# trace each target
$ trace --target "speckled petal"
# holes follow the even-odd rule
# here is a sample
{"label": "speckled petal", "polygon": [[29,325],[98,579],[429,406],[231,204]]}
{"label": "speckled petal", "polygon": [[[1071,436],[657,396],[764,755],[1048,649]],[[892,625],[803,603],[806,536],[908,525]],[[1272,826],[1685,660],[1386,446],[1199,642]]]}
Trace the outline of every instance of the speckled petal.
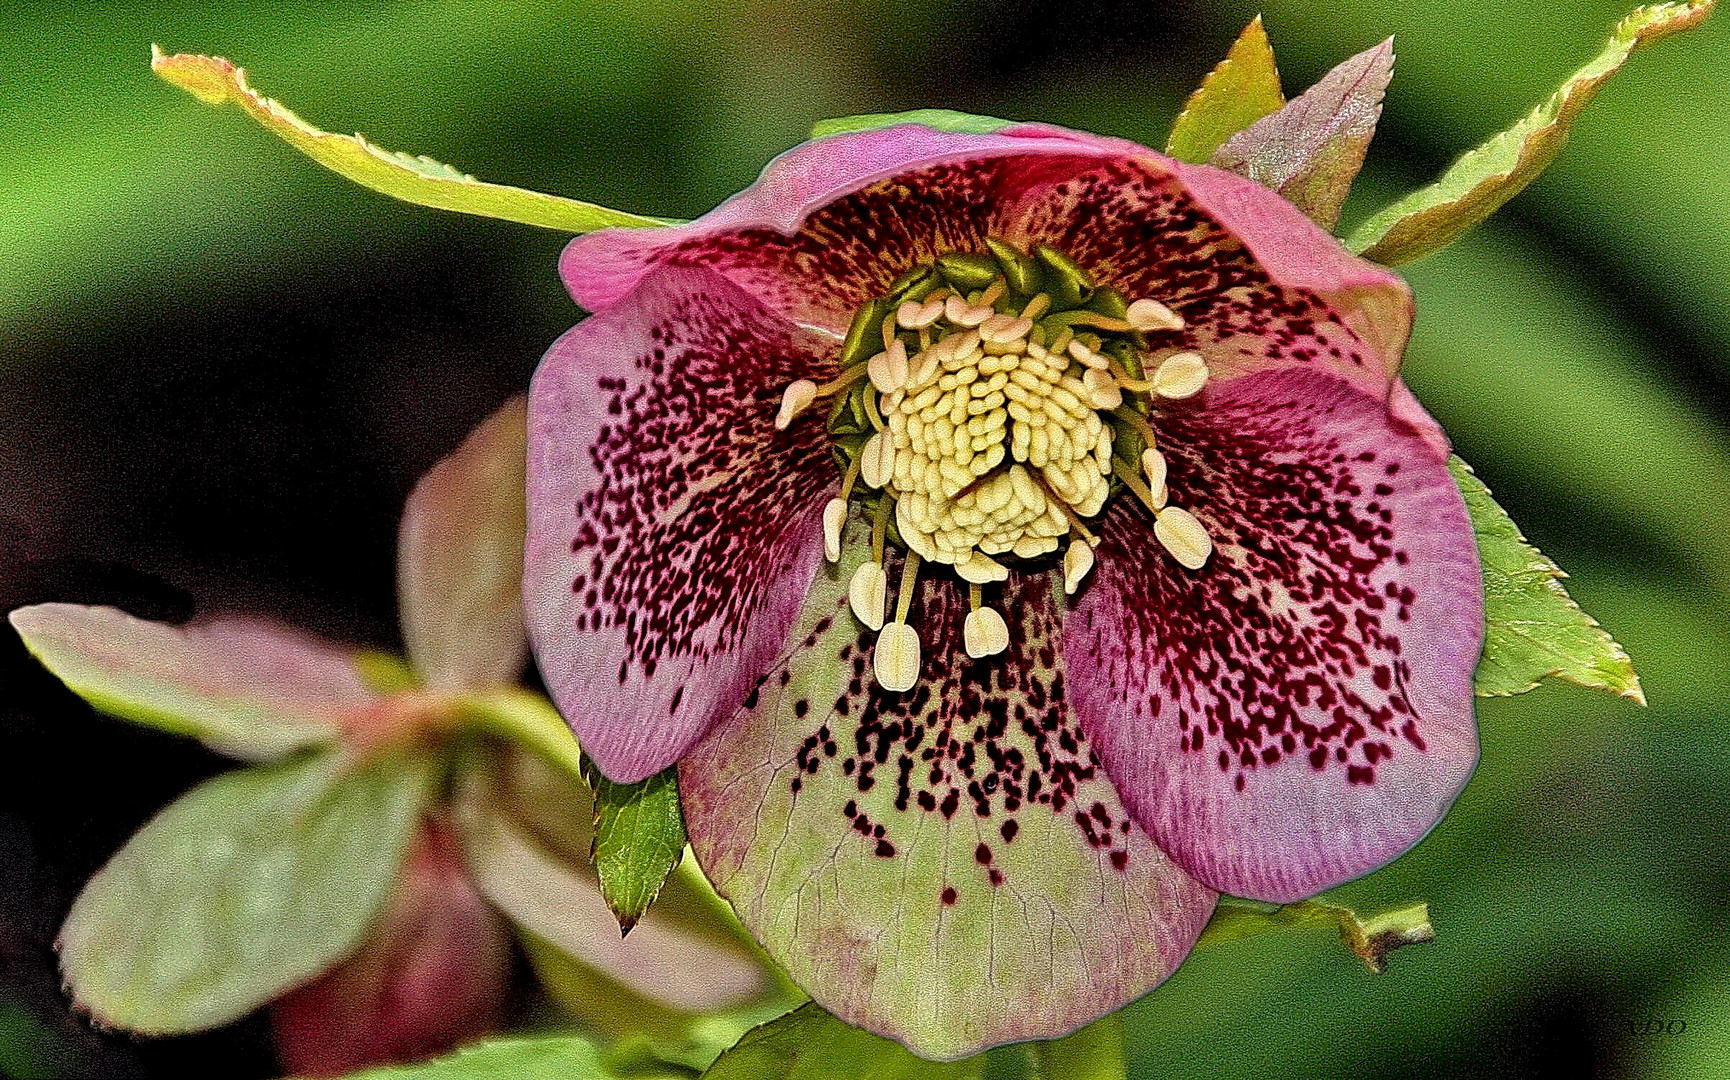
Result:
{"label": "speckled petal", "polygon": [[608,229],[574,239],[560,262],[563,276],[577,302],[597,312],[616,304],[656,265],[702,265],[716,270],[799,322],[842,332],[857,305],[879,293],[906,268],[952,248],[983,249],[982,239],[1013,218],[1020,199],[1086,169],[1107,151],[1061,130],[1024,126],[1019,137],[942,132],[913,123],[843,134],[804,143],[770,162],[757,182],[692,224],[655,230]]}
{"label": "speckled petal", "polygon": [[1099,279],[1133,298],[1152,297],[1172,307],[1188,322],[1186,329],[1150,335],[1150,344],[1157,348],[1196,348],[1204,353],[1216,377],[1226,378],[1282,366],[1320,367],[1385,396],[1395,377],[1410,333],[1412,310],[1409,288],[1394,274],[1354,256],[1283,198],[1253,181],[1207,166],[1189,166],[1121,141],[1074,135],[1118,156],[1098,161],[1091,170],[1053,186],[1043,198],[1030,198],[1010,237],[1062,248]]}
{"label": "speckled petal", "polygon": [[982,662],[968,659],[961,638],[969,606],[965,586],[948,579],[923,583],[911,615],[925,646],[919,682],[903,694],[880,690],[870,671],[873,637],[850,613],[845,587],[866,546],[866,529],[856,523],[841,563],[821,571],[787,657],[770,670],[740,713],[721,725],[679,763],[688,835],[703,869],[771,956],[822,1006],[854,1025],[891,1037],[927,1058],[955,1059],[999,1043],[1060,1036],[1128,1003],[1161,982],[1185,956],[1213,909],[1216,895],[1174,865],[1125,812],[1067,705],[1057,643],[1061,620],[1058,582],[1050,575],[1017,575],[986,593],[1010,621],[1010,648]]}
{"label": "speckled petal", "polygon": [[784,321],[716,272],[670,267],[646,277],[630,298],[575,327],[550,349],[532,383],[529,424],[529,530],[524,581],[527,622],[539,665],[554,700],[605,775],[626,783],[654,774],[676,760],[716,719],[730,715],[781,650],[822,555],[821,508],[838,483],[820,408],[808,411],[783,432],[772,427],[783,389],[795,378],[832,376],[834,342]]}
{"label": "speckled petal", "polygon": [[1212,534],[1215,554],[1200,572],[1185,571],[1159,551],[1146,513],[1128,499],[1116,504],[1105,524],[1096,568],[1066,624],[1063,645],[1074,709],[1134,816],[1172,858],[1206,884],[1231,894],[1281,902],[1299,899],[1380,866],[1409,848],[1440,818],[1469,777],[1476,755],[1471,681],[1483,634],[1481,579],[1473,534],[1461,497],[1428,434],[1345,382],[1312,370],[1286,368],[1209,387],[1200,408],[1169,413],[1159,423],[1173,503],[1190,508]]}

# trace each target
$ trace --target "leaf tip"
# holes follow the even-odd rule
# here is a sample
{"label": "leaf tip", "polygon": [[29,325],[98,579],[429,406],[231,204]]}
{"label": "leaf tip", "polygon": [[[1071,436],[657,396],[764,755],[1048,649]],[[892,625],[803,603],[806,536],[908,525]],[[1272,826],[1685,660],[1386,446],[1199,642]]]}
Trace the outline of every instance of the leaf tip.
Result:
{"label": "leaf tip", "polygon": [[234,95],[245,90],[245,71],[224,58],[187,53],[165,54],[158,44],[152,43],[151,65],[153,72],[166,81],[186,91],[206,104],[217,105],[233,99]]}

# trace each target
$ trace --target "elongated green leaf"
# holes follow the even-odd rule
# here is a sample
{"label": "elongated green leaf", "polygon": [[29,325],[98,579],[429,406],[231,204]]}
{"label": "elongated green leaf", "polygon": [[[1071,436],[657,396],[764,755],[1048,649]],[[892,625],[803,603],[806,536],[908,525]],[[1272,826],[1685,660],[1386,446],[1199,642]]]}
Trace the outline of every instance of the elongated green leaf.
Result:
{"label": "elongated green leaf", "polygon": [[1260,14],[1241,33],[1227,54],[1190,97],[1174,123],[1165,152],[1178,160],[1198,164],[1206,162],[1230,137],[1285,105],[1274,53],[1266,35]]}
{"label": "elongated green leaf", "polygon": [[589,775],[595,795],[595,826],[592,857],[604,897],[618,919],[622,933],[628,934],[652,903],[682,857],[687,841],[679,800],[676,772],[672,767],[655,776],[633,784],[614,784],[591,767]]}
{"label": "elongated green leaf", "polygon": [[918,109],[899,113],[867,114],[817,121],[810,134],[813,139],[840,133],[871,130],[907,123],[918,124],[939,130],[971,134],[990,134],[1013,125],[1014,121],[963,113],[945,109]]}
{"label": "elongated green leaf", "polygon": [[505,403],[417,482],[406,503],[399,528],[397,576],[400,617],[407,651],[427,686],[439,690],[482,688],[516,682],[527,659],[527,639],[522,610],[522,571],[525,528],[526,398],[518,396]]}
{"label": "elongated green leaf", "polygon": [[1353,909],[1319,900],[1309,900],[1281,906],[1228,897],[1222,899],[1196,947],[1253,937],[1269,931],[1287,929],[1332,928],[1338,932],[1343,943],[1355,953],[1371,971],[1379,973],[1385,970],[1387,953],[1405,945],[1434,940],[1427,904],[1419,902],[1362,918]]}
{"label": "elongated green leaf", "polygon": [[1605,49],[1542,104],[1514,126],[1461,157],[1439,180],[1380,211],[1351,234],[1346,246],[1368,258],[1390,266],[1409,262],[1442,248],[1520,192],[1553,162],[1565,146],[1572,124],[1637,47],[1698,25],[1711,13],[1716,0],[1699,0],[1689,3],[1668,3],[1639,7],[1618,25]]}
{"label": "elongated green leaf", "polygon": [[97,708],[127,720],[199,739],[218,751],[247,760],[269,760],[306,746],[334,740],[345,713],[375,701],[348,653],[290,628],[251,621],[226,619],[181,628],[142,620],[114,608],[52,603],[17,609],[8,618],[34,656],[76,693]]}
{"label": "elongated green leaf", "polygon": [[1637,674],[1622,647],[1570,598],[1560,581],[1566,573],[1529,543],[1467,464],[1456,456],[1449,463],[1467,504],[1477,539],[1484,574],[1486,627],[1485,648],[1474,681],[1479,696],[1509,696],[1530,690],[1547,677],[1558,677],[1588,687],[1604,689],[1644,705],[1645,701]]}
{"label": "elongated green leaf", "polygon": [[594,1043],[580,1036],[561,1035],[495,1040],[463,1048],[448,1056],[417,1064],[370,1069],[350,1075],[349,1080],[496,1080],[507,1077],[511,1080],[627,1080],[689,1080],[691,1072],[670,1066],[660,1068],[645,1064],[622,1073],[607,1066],[605,1055]]}
{"label": "elongated green leaf", "polygon": [[61,932],[61,963],[78,1005],[104,1024],[146,1034],[196,1031],[232,1021],[324,970],[357,947],[394,883],[432,786],[432,765],[421,757],[383,756],[355,768],[334,751],[227,773],[199,786],[152,818],[93,879],[76,901]]}
{"label": "elongated green leaf", "polygon": [[430,158],[383,150],[360,136],[337,135],[314,128],[280,104],[255,92],[247,83],[245,70],[220,57],[185,54],[166,55],[152,46],[152,69],[160,76],[208,104],[236,103],[258,122],[316,162],[354,182],[406,202],[574,233],[584,233],[607,227],[647,227],[668,224],[663,220],[619,211],[579,201],[505,185],[490,184]]}
{"label": "elongated green leaf", "polygon": [[984,1075],[984,1057],[976,1057],[948,1064],[922,1060],[894,1042],[851,1027],[814,1004],[808,1004],[786,1015],[752,1030],[703,1074],[704,1080],[962,1080],[980,1080]]}

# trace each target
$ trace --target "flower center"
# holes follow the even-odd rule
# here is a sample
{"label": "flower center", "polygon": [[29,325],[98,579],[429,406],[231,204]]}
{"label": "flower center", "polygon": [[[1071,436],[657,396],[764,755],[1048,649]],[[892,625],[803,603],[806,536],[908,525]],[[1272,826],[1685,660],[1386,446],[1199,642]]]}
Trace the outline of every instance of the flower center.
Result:
{"label": "flower center", "polygon": [[[1201,390],[1210,374],[1200,353],[1171,348],[1149,350],[1148,336],[1184,330],[1184,319],[1156,298],[1127,299],[1099,285],[1066,254],[1043,245],[1030,254],[993,237],[984,252],[950,252],[899,277],[888,293],[859,308],[841,348],[842,375],[824,386],[802,379],[787,387],[775,425],[782,428],[819,398],[832,397],[828,425],[845,473],[841,494],[824,509],[826,556],[835,562],[850,501],[859,500],[873,520],[871,557],[855,571],[849,594],[854,615],[880,634],[874,653],[875,677],[887,690],[908,690],[918,679],[920,639],[906,620],[921,562],[944,564],[970,585],[971,609],[962,634],[969,655],[980,659],[1005,650],[1009,637],[1003,616],[984,603],[984,587],[1004,580],[1012,568],[1061,553],[1066,593],[1073,593],[1092,566],[1098,538],[1087,528],[1116,490],[1130,489],[1155,518],[1155,535],[1170,555],[1192,571],[1206,564],[1212,540],[1192,514],[1167,502],[1165,459],[1155,445],[1156,404],[1189,398]],[[888,582],[882,562],[886,541],[906,549],[894,620],[885,622]]]}

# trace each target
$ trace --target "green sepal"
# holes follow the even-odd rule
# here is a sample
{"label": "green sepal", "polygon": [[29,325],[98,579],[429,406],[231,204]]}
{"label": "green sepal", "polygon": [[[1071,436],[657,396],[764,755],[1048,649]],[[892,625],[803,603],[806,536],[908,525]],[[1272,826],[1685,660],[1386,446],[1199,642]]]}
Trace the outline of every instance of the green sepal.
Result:
{"label": "green sepal", "polygon": [[815,1004],[808,1004],[749,1032],[702,1074],[704,1080],[833,1080],[844,1077],[854,1080],[984,1080],[986,1058],[982,1055],[946,1064],[921,1059],[895,1042],[849,1026]]}
{"label": "green sepal", "polygon": [[1426,902],[1413,903],[1365,917],[1350,908],[1316,899],[1281,906],[1243,899],[1222,896],[1212,918],[1196,943],[1196,948],[1253,937],[1274,930],[1322,928],[1336,929],[1343,943],[1375,974],[1385,971],[1387,953],[1406,945],[1435,940]]}
{"label": "green sepal", "polygon": [[1389,266],[1405,264],[1446,246],[1520,192],[1554,161],[1565,145],[1573,123],[1607,81],[1639,46],[1697,26],[1711,13],[1716,0],[1689,3],[1670,3],[1639,7],[1618,25],[1605,49],[1520,122],[1460,158],[1436,182],[1409,195],[1371,217],[1349,236],[1346,246],[1365,257]]}
{"label": "green sepal", "polygon": [[336,135],[311,126],[282,105],[255,92],[247,83],[244,70],[224,58],[189,54],[167,55],[152,45],[152,67],[157,75],[212,105],[234,102],[268,130],[319,164],[356,183],[409,203],[542,227],[568,233],[584,233],[607,227],[651,227],[676,223],[521,188],[482,182],[459,170],[426,157],[384,150],[360,136]]}
{"label": "green sepal", "polygon": [[151,1036],[196,1031],[229,1023],[327,969],[357,948],[395,882],[434,785],[434,763],[422,755],[388,754],[357,764],[335,750],[223,774],[196,787],[152,819],[90,880],[72,908],[60,935],[61,968],[78,1006],[103,1024]]}
{"label": "green sepal", "polygon": [[591,856],[604,897],[619,921],[621,933],[628,934],[656,898],[669,875],[678,865],[687,843],[679,799],[676,771],[673,767],[632,785],[609,782],[590,762],[587,774],[595,795],[594,832]]}
{"label": "green sepal", "polygon": [[1475,675],[1475,691],[1480,697],[1508,696],[1527,692],[1545,678],[1556,677],[1587,687],[1607,690],[1644,706],[1646,700],[1628,654],[1568,594],[1559,580],[1567,574],[1523,538],[1518,528],[1464,461],[1451,455],[1449,466],[1465,500],[1477,541],[1484,579],[1486,631],[1483,653]]}
{"label": "green sepal", "polygon": [[1017,122],[992,117],[969,114],[945,109],[917,109],[898,113],[864,114],[839,118],[820,120],[813,125],[810,138],[815,139],[842,133],[874,130],[901,124],[917,124],[943,131],[971,134],[991,134],[1013,125]]}
{"label": "green sepal", "polygon": [[1273,51],[1259,14],[1240,35],[1227,54],[1190,97],[1175,122],[1167,142],[1166,153],[1175,159],[1194,164],[1204,164],[1230,137],[1286,104]]}

